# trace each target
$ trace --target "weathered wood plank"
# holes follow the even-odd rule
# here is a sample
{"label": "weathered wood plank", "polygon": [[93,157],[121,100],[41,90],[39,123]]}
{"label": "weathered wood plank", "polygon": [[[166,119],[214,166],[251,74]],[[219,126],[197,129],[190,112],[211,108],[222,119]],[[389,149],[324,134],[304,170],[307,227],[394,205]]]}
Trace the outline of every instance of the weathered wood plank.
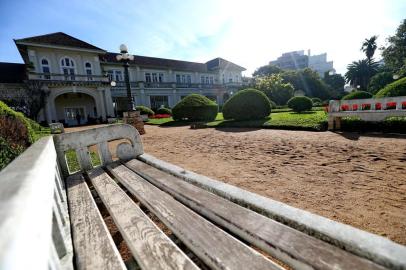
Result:
{"label": "weathered wood plank", "polygon": [[168,194],[162,191],[123,165],[109,165],[108,168],[114,175],[136,198],[159,218],[167,226],[173,231],[175,235],[209,266],[216,269],[283,269],[260,254],[217,227],[188,208],[183,205]]}
{"label": "weathered wood plank", "polygon": [[382,269],[381,267],[371,262],[310,236],[289,227],[229,201],[194,185],[137,160],[132,160],[124,164],[128,167],[155,185],[171,194],[180,201],[206,217],[234,232],[247,241],[260,247],[275,256],[285,261],[295,267],[302,267],[306,265],[316,269],[334,269],[338,267],[341,269]]}
{"label": "weathered wood plank", "polygon": [[100,214],[82,175],[76,174],[68,177],[67,181],[68,201],[70,210],[72,233],[77,269],[126,269],[117,249]]}
{"label": "weathered wood plank", "polygon": [[141,269],[197,269],[199,268],[169,239],[148,217],[139,207],[101,168],[97,168],[88,173],[92,183],[121,233]]}

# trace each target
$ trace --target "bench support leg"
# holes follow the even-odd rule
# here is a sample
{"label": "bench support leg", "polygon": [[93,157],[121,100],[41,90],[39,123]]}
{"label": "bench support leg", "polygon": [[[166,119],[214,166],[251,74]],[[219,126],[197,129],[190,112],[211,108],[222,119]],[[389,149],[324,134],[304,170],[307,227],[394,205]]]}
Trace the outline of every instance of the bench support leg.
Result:
{"label": "bench support leg", "polygon": [[332,116],[328,118],[328,130],[340,130],[341,128],[341,117],[334,117]]}

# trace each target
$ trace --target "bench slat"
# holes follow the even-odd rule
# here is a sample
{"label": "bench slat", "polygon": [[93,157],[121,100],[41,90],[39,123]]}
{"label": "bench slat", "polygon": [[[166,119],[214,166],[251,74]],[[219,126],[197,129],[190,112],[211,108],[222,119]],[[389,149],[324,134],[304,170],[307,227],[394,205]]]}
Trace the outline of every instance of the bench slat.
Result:
{"label": "bench slat", "polygon": [[72,235],[74,247],[77,269],[126,269],[117,249],[100,214],[82,175],[77,174],[68,177],[67,184],[68,198],[72,228]]}
{"label": "bench slat", "polygon": [[214,269],[283,269],[271,261],[217,227],[188,208],[183,205],[168,194],[162,191],[124,166],[122,165],[111,165],[107,167],[119,181],[144,205],[151,211],[167,226],[174,232],[177,237],[208,265]]}
{"label": "bench slat", "polygon": [[268,252],[294,266],[298,267],[303,266],[303,263],[316,269],[335,269],[337,266],[340,269],[382,269],[384,268],[364,259],[356,256],[332,245],[293,229],[285,225],[268,218],[246,208],[240,206],[227,200],[178,178],[137,160],[132,160],[124,164],[128,167],[155,185],[171,194],[180,201],[193,209],[207,218],[217,223],[222,225],[231,231],[239,235],[248,242],[254,243]]}
{"label": "bench slat", "polygon": [[142,269],[198,269],[190,259],[157,227],[139,207],[100,167],[89,172],[89,177],[99,196],[109,212],[138,263]]}

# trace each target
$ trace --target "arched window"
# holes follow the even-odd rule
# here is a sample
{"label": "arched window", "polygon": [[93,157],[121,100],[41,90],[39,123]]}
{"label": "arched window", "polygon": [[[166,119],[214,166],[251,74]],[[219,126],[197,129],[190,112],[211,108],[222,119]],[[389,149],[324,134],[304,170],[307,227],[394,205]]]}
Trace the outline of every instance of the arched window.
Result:
{"label": "arched window", "polygon": [[85,72],[87,76],[87,80],[91,81],[93,80],[92,75],[92,67],[91,63],[87,62],[85,64]]}
{"label": "arched window", "polygon": [[49,61],[46,59],[44,57],[41,61],[41,67],[43,75],[43,78],[48,80],[51,79],[50,74],[49,76],[50,72],[50,68]]}
{"label": "arched window", "polygon": [[74,62],[71,58],[67,57],[65,57],[61,59],[61,68],[62,72],[65,76],[65,80],[75,80],[75,66]]}

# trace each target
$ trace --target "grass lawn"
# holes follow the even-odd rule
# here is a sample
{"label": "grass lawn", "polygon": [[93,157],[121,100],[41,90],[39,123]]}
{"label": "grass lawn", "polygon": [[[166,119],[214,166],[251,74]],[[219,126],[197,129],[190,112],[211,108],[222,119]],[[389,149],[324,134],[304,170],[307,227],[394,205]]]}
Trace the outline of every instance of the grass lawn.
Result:
{"label": "grass lawn", "polygon": [[[327,116],[324,111],[316,110],[318,111],[313,111],[301,113],[296,113],[291,111],[271,113],[270,117],[258,120],[237,121],[231,120],[224,120],[222,113],[219,113],[214,121],[206,123],[206,127],[243,127],[262,128],[289,129],[310,130],[314,130],[318,131],[322,130],[326,130],[327,124]],[[191,122],[175,121],[171,118],[164,118],[162,119],[151,119],[146,123],[152,125],[175,126],[189,125]]]}

